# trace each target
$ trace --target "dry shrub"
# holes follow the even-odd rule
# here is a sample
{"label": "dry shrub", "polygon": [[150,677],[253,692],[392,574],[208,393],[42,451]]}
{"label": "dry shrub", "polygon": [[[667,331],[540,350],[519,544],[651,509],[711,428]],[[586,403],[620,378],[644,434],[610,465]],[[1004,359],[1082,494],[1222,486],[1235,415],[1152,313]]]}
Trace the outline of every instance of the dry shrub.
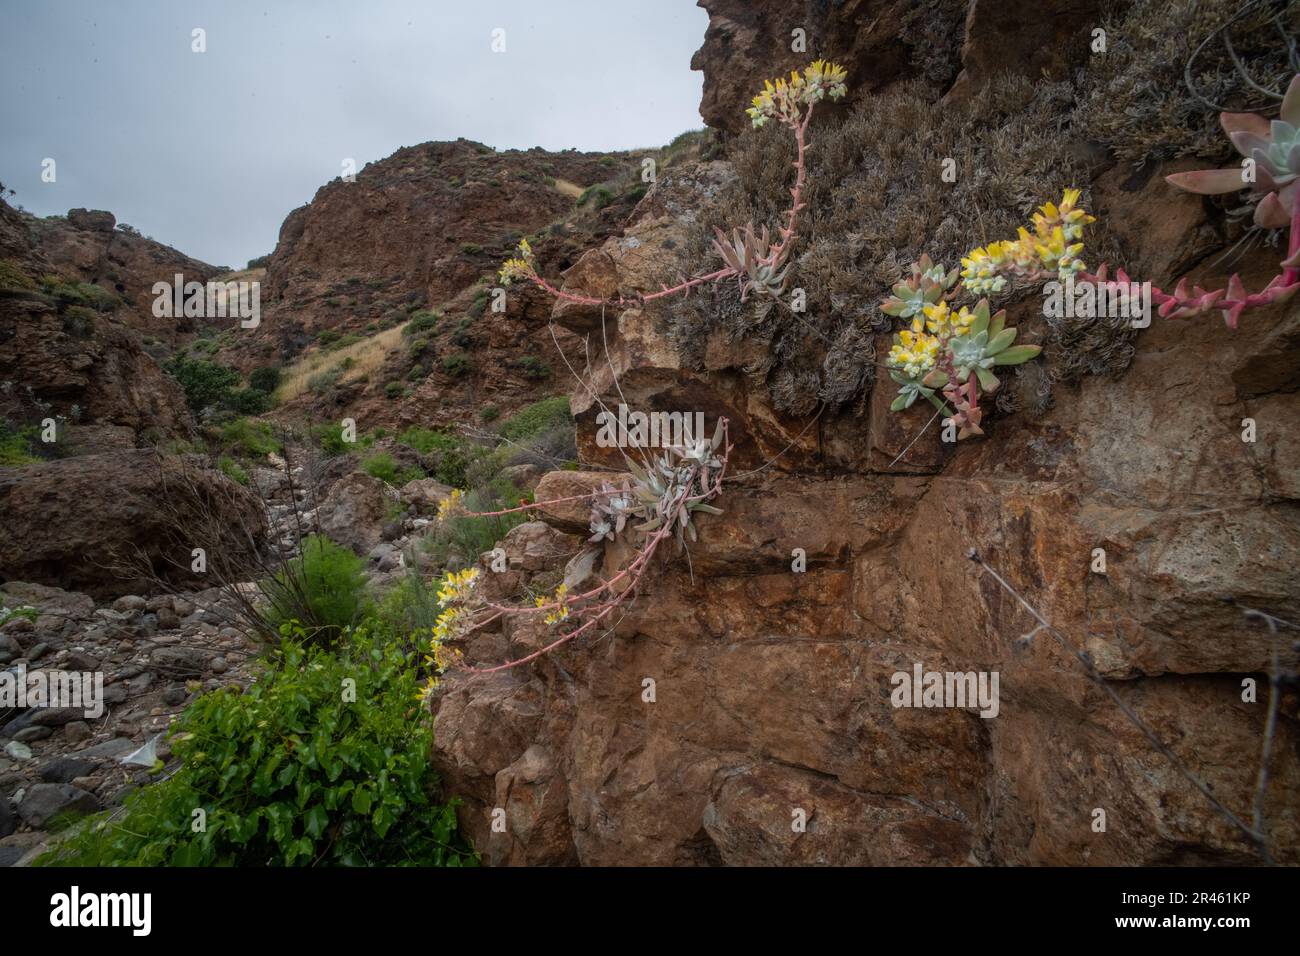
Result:
{"label": "dry shrub", "polygon": [[[1224,159],[1232,152],[1217,122],[1217,111],[1188,91],[1183,78],[1187,62],[1201,42],[1248,6],[1243,0],[1199,0],[1171,3],[1167,0],[1140,0],[1102,19],[1107,39],[1107,52],[1092,55],[1081,73],[1079,103],[1072,124],[1085,137],[1110,148],[1117,157],[1139,166],[1148,161],[1191,155]],[[1271,16],[1278,13],[1292,37],[1300,32],[1300,2],[1261,2],[1233,25],[1231,35],[1235,51],[1255,82],[1282,91],[1293,72]],[[1214,38],[1196,58],[1191,74],[1198,93],[1217,105],[1239,111],[1278,104],[1249,86],[1233,66],[1221,39]]]}

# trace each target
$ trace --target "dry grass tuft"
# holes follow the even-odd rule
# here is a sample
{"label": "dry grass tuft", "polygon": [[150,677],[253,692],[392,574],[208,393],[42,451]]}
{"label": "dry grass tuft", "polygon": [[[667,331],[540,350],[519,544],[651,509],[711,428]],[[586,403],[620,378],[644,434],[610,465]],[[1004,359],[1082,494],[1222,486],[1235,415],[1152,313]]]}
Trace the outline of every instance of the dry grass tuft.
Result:
{"label": "dry grass tuft", "polygon": [[320,349],[313,350],[284,371],[281,384],[274,395],[278,405],[288,402],[308,391],[310,380],[347,365],[346,369],[341,371],[339,381],[352,381],[378,370],[391,351],[401,346],[403,334],[407,322],[332,352],[326,352]]}

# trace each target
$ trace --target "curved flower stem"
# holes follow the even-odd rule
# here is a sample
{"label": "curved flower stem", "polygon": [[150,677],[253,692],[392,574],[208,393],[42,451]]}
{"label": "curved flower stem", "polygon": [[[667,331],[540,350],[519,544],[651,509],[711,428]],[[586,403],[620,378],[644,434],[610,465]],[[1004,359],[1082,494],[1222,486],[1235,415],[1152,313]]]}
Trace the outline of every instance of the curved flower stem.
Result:
{"label": "curved flower stem", "polygon": [[810,104],[801,122],[789,124],[795,135],[797,152],[794,164],[796,175],[795,183],[791,190],[792,204],[788,214],[787,224],[781,230],[781,238],[771,249],[766,263],[774,268],[784,261],[791,243],[796,237],[796,224],[799,211],[803,208],[802,192],[807,180],[805,158],[807,149],[806,132],[812,116],[815,104]]}
{"label": "curved flower stem", "polygon": [[661,288],[658,292],[628,296],[619,296],[606,299],[567,292],[556,287],[535,273],[529,274],[528,278],[537,286],[558,299],[584,305],[623,308],[640,306],[646,302],[681,293],[697,286],[721,280],[735,275],[735,271],[728,267],[708,274],[690,279],[675,286]]}
{"label": "curved flower stem", "polygon": [[597,496],[601,493],[597,491],[584,494],[544,500],[507,509],[485,512],[463,512],[452,517],[493,517],[533,510],[550,505],[590,499]]}

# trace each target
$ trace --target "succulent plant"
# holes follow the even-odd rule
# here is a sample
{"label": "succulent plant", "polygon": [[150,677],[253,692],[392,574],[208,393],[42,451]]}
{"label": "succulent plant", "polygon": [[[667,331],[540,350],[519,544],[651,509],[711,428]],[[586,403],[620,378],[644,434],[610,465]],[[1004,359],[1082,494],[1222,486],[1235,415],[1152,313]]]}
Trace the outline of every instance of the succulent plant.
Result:
{"label": "succulent plant", "polygon": [[892,290],[894,294],[881,304],[881,309],[888,315],[904,318],[910,318],[921,313],[925,306],[937,303],[957,281],[959,274],[957,268],[945,273],[942,265],[935,265],[927,254],[923,254],[920,260],[912,264],[910,276],[896,284]]}
{"label": "succulent plant", "polygon": [[900,385],[899,393],[890,406],[891,411],[900,411],[911,407],[920,396],[925,398],[941,410],[945,407],[942,402],[937,396],[938,387],[927,386],[923,380],[918,379],[907,376],[903,371],[892,369],[889,374],[892,380]]}
{"label": "succulent plant", "polygon": [[592,534],[588,541],[595,543],[605,540],[612,540],[623,531],[629,518],[637,515],[635,498],[625,481],[620,490],[606,481],[593,499],[590,526]]}
{"label": "succulent plant", "polygon": [[992,371],[993,366],[1021,364],[1040,354],[1042,347],[1034,345],[1013,346],[1018,329],[1005,327],[1006,311],[1001,310],[990,318],[987,300],[981,300],[975,310],[976,318],[967,335],[955,336],[947,341],[954,369],[958,379],[967,380],[973,373],[984,392],[993,392],[1001,383]]}
{"label": "succulent plant", "polygon": [[1207,195],[1231,193],[1249,188],[1260,199],[1254,213],[1254,222],[1261,227],[1273,229],[1288,226],[1295,211],[1297,183],[1300,179],[1300,74],[1292,79],[1283,100],[1279,118],[1270,122],[1254,113],[1220,113],[1220,122],[1240,155],[1254,162],[1253,182],[1241,165],[1224,169],[1201,170],[1172,174],[1166,177],[1169,183],[1187,191]]}
{"label": "succulent plant", "polygon": [[772,239],[766,226],[756,235],[751,222],[743,229],[734,229],[731,239],[717,227],[714,247],[729,267],[741,277],[741,302],[746,301],[750,293],[757,290],[777,299],[785,292],[788,276],[788,267],[784,263],[784,255],[774,255]]}
{"label": "succulent plant", "polygon": [[690,445],[672,446],[644,468],[629,460],[629,468],[633,477],[631,492],[638,504],[634,512],[645,521],[635,526],[638,531],[652,533],[671,523],[679,548],[684,548],[686,538],[696,541],[697,535],[691,517],[694,513],[722,514],[721,510],[707,504],[705,499],[714,496],[717,475],[723,464],[716,454],[725,439],[725,430],[721,418],[712,437],[695,439]]}

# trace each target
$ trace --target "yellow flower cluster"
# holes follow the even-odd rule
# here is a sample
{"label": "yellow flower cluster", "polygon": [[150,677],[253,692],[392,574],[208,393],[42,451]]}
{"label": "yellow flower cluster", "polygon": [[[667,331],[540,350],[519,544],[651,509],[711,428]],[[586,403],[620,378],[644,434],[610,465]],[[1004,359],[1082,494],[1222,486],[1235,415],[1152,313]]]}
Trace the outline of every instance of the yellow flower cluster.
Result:
{"label": "yellow flower cluster", "polygon": [[1024,276],[1043,271],[1057,273],[1063,280],[1066,275],[1087,268],[1079,256],[1083,250],[1083,228],[1096,220],[1078,205],[1081,189],[1065,189],[1060,205],[1048,201],[1033,216],[1034,234],[1020,226],[1017,239],[993,242],[973,250],[961,260],[963,283],[968,290],[978,295],[1001,292],[1006,287],[1008,275]]}
{"label": "yellow flower cluster", "polygon": [[1061,227],[1066,241],[1083,240],[1083,227],[1097,221],[1078,205],[1081,189],[1065,189],[1059,208],[1051,202],[1045,203],[1033,217],[1034,226],[1040,236],[1051,231]]}
{"label": "yellow flower cluster", "polygon": [[463,494],[460,489],[453,489],[447,498],[442,499],[438,505],[437,517],[440,521],[449,518],[458,512],[462,505]]}
{"label": "yellow flower cluster", "polygon": [[460,650],[434,640],[431,645],[431,654],[425,655],[424,660],[427,665],[439,673],[443,673],[455,665],[464,656]]}
{"label": "yellow flower cluster", "polygon": [[846,94],[847,71],[839,65],[818,59],[801,71],[792,71],[788,81],[782,77],[764,82],[764,89],[753,98],[751,107],[746,110],[755,127],[760,127],[773,117],[788,123],[797,122],[802,106],[813,104],[827,97],[838,99]]}
{"label": "yellow flower cluster", "polygon": [[499,283],[504,286],[508,285],[515,279],[527,278],[534,274],[534,254],[526,238],[522,238],[518,246],[516,257],[508,259],[504,262],[498,274]]}
{"label": "yellow flower cluster", "polygon": [[479,576],[479,568],[468,568],[459,572],[448,572],[443,579],[442,586],[437,594],[439,606],[445,608],[454,603],[461,603],[468,599],[475,583]]}
{"label": "yellow flower cluster", "polygon": [[415,696],[423,703],[428,703],[439,684],[438,676],[454,665],[462,655],[460,650],[451,647],[450,642],[459,636],[472,619],[472,612],[461,605],[468,599],[479,576],[478,568],[472,568],[457,572],[448,572],[444,576],[437,594],[439,607],[443,609],[439,614],[431,631],[429,652],[423,656],[423,661],[432,673],[428,682]]}
{"label": "yellow flower cluster", "polygon": [[544,618],[545,624],[554,625],[568,618],[570,613],[567,601],[568,588],[566,583],[560,583],[552,597],[538,596],[535,600],[535,606],[540,608],[553,603],[558,603],[559,606],[551,610]]}
{"label": "yellow flower cluster", "polygon": [[430,653],[423,655],[423,662],[430,671],[430,676],[427,682],[415,696],[422,704],[428,704],[432,699],[433,693],[441,684],[440,676],[457,663],[463,655],[461,651],[441,643],[435,635],[431,643]]}
{"label": "yellow flower cluster", "polygon": [[944,300],[934,304],[924,306],[923,311],[924,317],[918,316],[912,320],[912,332],[917,333],[927,330],[932,334],[942,339],[968,334],[977,316],[966,306],[962,306],[954,312]]}
{"label": "yellow flower cluster", "polygon": [[892,347],[886,361],[888,366],[902,370],[911,378],[920,378],[935,366],[941,343],[939,337],[920,330],[905,329],[895,334],[895,343]]}

